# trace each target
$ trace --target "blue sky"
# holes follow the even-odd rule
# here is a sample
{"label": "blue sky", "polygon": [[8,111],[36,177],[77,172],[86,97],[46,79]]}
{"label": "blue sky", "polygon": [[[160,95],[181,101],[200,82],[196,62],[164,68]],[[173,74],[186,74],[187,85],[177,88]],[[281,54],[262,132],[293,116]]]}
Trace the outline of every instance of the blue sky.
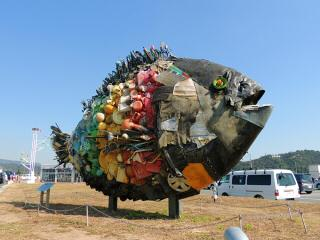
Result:
{"label": "blue sky", "polygon": [[[206,59],[232,67],[248,75],[264,86],[266,93],[261,102],[274,104],[274,111],[267,125],[250,149],[252,158],[271,153],[280,153],[302,149],[320,150],[320,116],[319,111],[320,83],[317,72],[320,68],[319,56],[320,52],[320,1],[271,0],[267,1],[218,1],[214,0],[202,1],[74,1],[69,0],[45,1],[26,1],[2,0],[0,4],[0,96],[1,108],[0,131],[0,158],[18,160],[21,152],[29,152],[31,147],[31,127],[38,127],[43,129],[39,137],[43,139],[50,135],[49,126],[57,122],[64,131],[71,132],[82,116],[80,101],[91,97],[106,75],[114,69],[114,63],[128,54],[130,50],[141,50],[143,46],[159,45],[162,41],[166,42],[177,56]],[[48,147],[38,153],[37,160],[43,163],[52,161],[54,154]]]}

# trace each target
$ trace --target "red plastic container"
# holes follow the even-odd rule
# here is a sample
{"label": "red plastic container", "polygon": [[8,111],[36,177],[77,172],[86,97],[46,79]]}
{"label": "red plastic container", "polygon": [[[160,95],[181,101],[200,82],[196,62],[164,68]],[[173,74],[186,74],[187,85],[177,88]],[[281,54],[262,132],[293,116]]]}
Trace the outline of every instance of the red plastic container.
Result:
{"label": "red plastic container", "polygon": [[135,124],[139,124],[139,123],[143,116],[143,114],[138,112],[135,112],[133,116],[131,118],[132,122],[137,123]]}
{"label": "red plastic container", "polygon": [[153,163],[146,163],[146,171],[153,173],[159,173],[161,168],[162,161],[160,160],[158,160]]}
{"label": "red plastic container", "polygon": [[148,71],[140,71],[137,75],[137,81],[139,86],[143,84],[149,77]]}
{"label": "red plastic container", "polygon": [[135,161],[132,164],[132,169],[136,179],[140,180],[152,175],[152,173],[146,170],[146,165]]}
{"label": "red plastic container", "polygon": [[153,128],[154,126],[155,111],[154,110],[152,104],[152,100],[149,98],[146,97],[143,99],[144,109],[146,113],[147,125],[148,128]]}
{"label": "red plastic container", "polygon": [[129,158],[133,155],[133,152],[131,151],[122,151],[122,157],[125,164],[130,164]]}

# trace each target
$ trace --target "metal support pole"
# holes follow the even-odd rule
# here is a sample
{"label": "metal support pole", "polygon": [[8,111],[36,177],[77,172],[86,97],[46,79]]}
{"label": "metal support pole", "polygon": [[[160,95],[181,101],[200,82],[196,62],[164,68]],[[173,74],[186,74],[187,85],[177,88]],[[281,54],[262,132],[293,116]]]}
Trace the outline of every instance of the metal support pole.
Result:
{"label": "metal support pole", "polygon": [[299,213],[301,217],[302,222],[304,227],[305,233],[307,233],[307,229],[303,216],[303,212],[301,211],[299,211]]}
{"label": "metal support pole", "polygon": [[169,208],[169,218],[176,219],[180,218],[180,213],[179,200],[176,194],[174,193],[170,193],[169,196],[168,200]]}
{"label": "metal support pole", "polygon": [[108,201],[108,207],[109,211],[117,211],[117,197],[111,196],[109,196]]}
{"label": "metal support pole", "polygon": [[86,225],[89,226],[89,208],[87,204],[86,207]]}
{"label": "metal support pole", "polygon": [[40,205],[43,205],[44,196],[44,192],[42,191],[41,190],[40,197]]}
{"label": "metal support pole", "polygon": [[287,204],[289,216],[290,216],[290,220],[292,220],[292,216],[291,209],[289,204]]}
{"label": "metal support pole", "polygon": [[239,215],[239,224],[241,231],[242,229],[242,217],[240,213]]}
{"label": "metal support pole", "polygon": [[46,207],[50,206],[49,205],[50,195],[50,190],[49,188],[46,192]]}

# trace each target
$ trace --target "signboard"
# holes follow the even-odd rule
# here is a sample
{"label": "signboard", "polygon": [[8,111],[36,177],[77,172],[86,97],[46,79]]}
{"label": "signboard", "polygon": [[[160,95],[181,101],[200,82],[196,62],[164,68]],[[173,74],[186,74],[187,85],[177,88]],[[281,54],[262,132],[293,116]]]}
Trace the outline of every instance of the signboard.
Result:
{"label": "signboard", "polygon": [[45,183],[41,185],[38,189],[39,192],[43,192],[48,190],[52,188],[54,184],[55,183]]}

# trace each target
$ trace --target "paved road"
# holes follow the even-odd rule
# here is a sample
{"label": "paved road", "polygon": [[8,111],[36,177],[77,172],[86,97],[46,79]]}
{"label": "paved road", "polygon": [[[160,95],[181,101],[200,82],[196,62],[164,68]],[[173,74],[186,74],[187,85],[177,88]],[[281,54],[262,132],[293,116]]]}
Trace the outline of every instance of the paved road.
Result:
{"label": "paved road", "polygon": [[[311,193],[312,194],[307,194],[303,193],[299,199],[296,199],[296,201],[310,203],[316,203],[320,204],[320,190],[316,190]],[[212,191],[210,190],[201,190],[201,195],[212,195]]]}
{"label": "paved road", "polygon": [[310,194],[301,194],[301,195],[300,199],[297,199],[297,201],[305,202],[309,202],[316,203],[320,204],[320,190],[316,190],[314,191]]}

